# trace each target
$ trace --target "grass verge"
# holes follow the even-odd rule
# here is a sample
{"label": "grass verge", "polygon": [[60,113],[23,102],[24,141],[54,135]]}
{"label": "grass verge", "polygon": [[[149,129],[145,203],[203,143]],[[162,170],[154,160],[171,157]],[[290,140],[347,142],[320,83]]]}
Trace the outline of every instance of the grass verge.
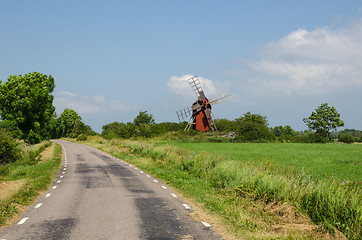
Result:
{"label": "grass verge", "polygon": [[[222,156],[201,151],[195,153],[168,145],[156,145],[151,143],[114,140],[94,139],[86,142],[90,145],[120,158],[127,158],[130,162],[160,178],[178,189],[186,196],[201,204],[205,208],[219,216],[227,227],[237,238],[256,239],[345,239],[344,235],[351,239],[361,239],[362,208],[361,193],[361,187],[354,185],[343,185],[339,180],[311,178],[303,172],[298,172],[276,164],[266,163],[255,163],[247,161],[235,161]],[[317,226],[309,223],[308,219],[312,220]]]}
{"label": "grass verge", "polygon": [[[0,190],[3,196],[0,199],[0,226],[4,225],[11,219],[21,213],[22,210],[29,205],[39,196],[40,192],[46,190],[51,183],[54,176],[59,170],[62,154],[62,150],[60,145],[47,141],[30,147],[22,146],[22,150],[21,159],[18,160],[7,165],[7,173],[0,175]],[[47,149],[48,150],[46,156],[42,156],[42,152]],[[49,153],[49,149],[53,149]]]}

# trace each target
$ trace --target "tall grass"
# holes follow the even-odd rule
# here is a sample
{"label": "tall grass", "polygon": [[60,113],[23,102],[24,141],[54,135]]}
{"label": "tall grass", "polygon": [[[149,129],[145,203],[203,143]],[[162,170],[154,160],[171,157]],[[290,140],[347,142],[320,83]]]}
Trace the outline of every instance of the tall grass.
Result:
{"label": "tall grass", "polygon": [[31,204],[41,191],[46,190],[51,183],[54,176],[59,169],[62,151],[60,145],[56,145],[54,155],[49,159],[40,161],[40,154],[45,148],[49,147],[52,143],[48,141],[36,145],[30,146],[22,146],[22,152],[21,156],[18,160],[7,165],[8,171],[4,174],[0,176],[0,181],[3,182],[20,181],[24,182],[21,188],[16,191],[13,195],[0,201],[0,226],[5,224],[8,219],[18,213],[19,207]]}
{"label": "tall grass", "polygon": [[[362,211],[361,188],[355,184],[349,185],[345,185],[337,180],[331,179],[327,179],[319,180],[308,175],[301,171],[290,170],[277,165],[265,163],[261,164],[229,160],[225,157],[214,155],[207,152],[191,153],[185,150],[181,150],[171,146],[157,146],[147,143],[129,143],[125,146],[130,148],[134,154],[151,158],[158,167],[170,169],[176,174],[183,173],[183,177],[204,179],[217,191],[227,192],[241,198],[246,197],[256,200],[262,200],[266,202],[287,202],[291,203],[311,218],[314,223],[322,225],[327,229],[333,233],[333,226],[342,232],[350,239],[362,239],[361,235]],[[162,177],[171,180],[175,177],[169,174]]]}

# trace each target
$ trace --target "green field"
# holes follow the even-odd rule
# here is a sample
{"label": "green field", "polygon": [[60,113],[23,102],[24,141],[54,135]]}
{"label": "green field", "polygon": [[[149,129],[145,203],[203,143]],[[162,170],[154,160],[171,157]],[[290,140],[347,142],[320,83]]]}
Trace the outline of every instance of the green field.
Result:
{"label": "green field", "polygon": [[244,161],[259,163],[270,163],[293,167],[298,171],[305,171],[306,173],[318,178],[333,177],[340,180],[357,182],[362,181],[362,144],[356,144],[352,145],[348,144],[314,144],[292,143],[267,143],[263,144],[259,143],[197,143],[169,142],[168,144],[172,145],[195,152],[206,151],[213,154],[223,155],[230,160]]}

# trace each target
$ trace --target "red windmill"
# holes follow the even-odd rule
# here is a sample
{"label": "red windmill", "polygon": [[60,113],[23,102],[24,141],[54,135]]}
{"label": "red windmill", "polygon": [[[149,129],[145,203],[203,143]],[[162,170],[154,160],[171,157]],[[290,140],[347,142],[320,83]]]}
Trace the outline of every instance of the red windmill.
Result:
{"label": "red windmill", "polygon": [[185,118],[190,117],[188,124],[185,129],[185,131],[191,129],[191,125],[194,130],[203,131],[216,130],[216,127],[214,123],[211,110],[211,106],[226,100],[231,94],[224,95],[214,100],[210,100],[206,97],[201,85],[199,78],[196,75],[188,80],[191,86],[197,97],[197,100],[193,103],[191,107],[186,108],[182,110],[176,111],[178,117],[180,122]]}

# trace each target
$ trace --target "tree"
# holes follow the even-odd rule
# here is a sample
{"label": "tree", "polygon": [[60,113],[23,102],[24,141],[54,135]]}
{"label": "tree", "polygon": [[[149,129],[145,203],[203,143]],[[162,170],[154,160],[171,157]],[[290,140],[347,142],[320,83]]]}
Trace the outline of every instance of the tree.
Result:
{"label": "tree", "polygon": [[342,127],[344,126],[344,122],[340,119],[340,115],[332,105],[332,107],[328,106],[328,103],[323,103],[317,108],[315,112],[312,112],[311,116],[308,118],[304,118],[303,120],[307,125],[310,129],[316,131],[316,134],[318,137],[325,138],[329,139],[331,130],[333,130],[337,128],[338,127]]}
{"label": "tree", "polygon": [[140,126],[142,124],[154,124],[155,122],[155,121],[152,114],[147,114],[147,111],[143,111],[138,114],[134,120],[134,124],[138,126]]}
{"label": "tree", "polygon": [[37,72],[34,72],[23,75],[14,75],[9,77],[7,81],[3,83],[0,80],[0,111],[2,120],[5,120],[9,122],[14,126],[21,130],[22,134],[21,138],[31,143],[35,143],[48,136],[47,130],[47,126],[55,109],[53,105],[53,97],[51,94],[55,87],[54,78]]}
{"label": "tree", "polygon": [[61,137],[75,137],[77,136],[72,136],[72,132],[74,131],[76,126],[80,123],[82,119],[75,110],[67,108],[66,108],[60,116],[59,119],[60,119]]}
{"label": "tree", "polygon": [[241,117],[235,120],[238,123],[237,134],[236,140],[241,141],[270,141],[275,139],[275,135],[271,132],[269,130],[268,126],[268,122],[266,116],[262,116],[259,114],[252,114],[248,112]]}

